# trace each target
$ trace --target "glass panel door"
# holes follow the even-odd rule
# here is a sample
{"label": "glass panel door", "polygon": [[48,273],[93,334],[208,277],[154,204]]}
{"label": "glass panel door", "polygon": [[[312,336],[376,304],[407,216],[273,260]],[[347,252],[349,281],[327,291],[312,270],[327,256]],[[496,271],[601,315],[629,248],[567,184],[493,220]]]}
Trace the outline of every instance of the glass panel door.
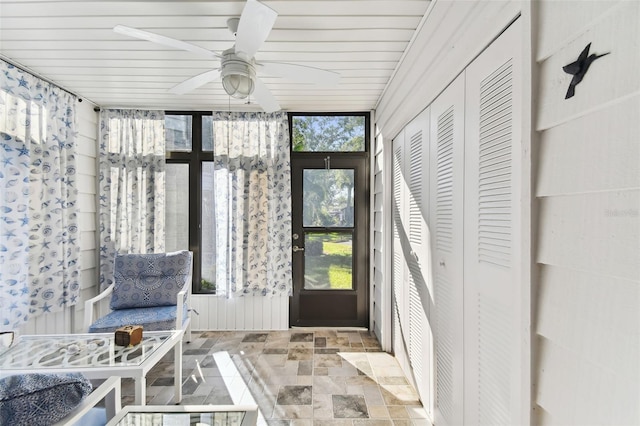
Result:
{"label": "glass panel door", "polygon": [[362,154],[294,153],[292,157],[292,242],[293,282],[294,292],[291,305],[290,322],[292,326],[368,326],[368,295],[367,291],[368,275],[368,197],[367,156]]}

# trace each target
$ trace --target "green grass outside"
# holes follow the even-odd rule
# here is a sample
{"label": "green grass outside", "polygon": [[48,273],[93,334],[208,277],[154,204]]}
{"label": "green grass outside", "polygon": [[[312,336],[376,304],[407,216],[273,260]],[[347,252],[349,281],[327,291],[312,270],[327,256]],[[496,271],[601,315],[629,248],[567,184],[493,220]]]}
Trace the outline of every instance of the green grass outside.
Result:
{"label": "green grass outside", "polygon": [[352,289],[352,245],[325,241],[323,243],[323,255],[317,256],[306,256],[305,277],[308,282],[318,285],[319,288],[325,287],[328,282],[330,289]]}
{"label": "green grass outside", "polygon": [[329,280],[332,289],[352,289],[352,277],[351,268],[348,267],[346,268],[334,265],[331,265],[328,272]]}

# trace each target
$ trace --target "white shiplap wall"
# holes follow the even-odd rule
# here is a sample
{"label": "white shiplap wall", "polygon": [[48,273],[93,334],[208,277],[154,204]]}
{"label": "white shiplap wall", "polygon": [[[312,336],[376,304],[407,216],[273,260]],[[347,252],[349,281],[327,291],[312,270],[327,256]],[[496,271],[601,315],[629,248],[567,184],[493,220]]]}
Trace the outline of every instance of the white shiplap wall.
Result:
{"label": "white shiplap wall", "polygon": [[98,133],[98,113],[93,110],[93,105],[87,102],[81,102],[79,106],[78,165],[79,201],[80,210],[79,221],[81,233],[81,292],[80,303],[75,307],[74,332],[85,332],[83,320],[84,316],[84,301],[98,294],[99,290],[98,279],[98,260],[97,193],[98,163],[97,159],[98,145],[97,137]]}
{"label": "white shiplap wall", "polygon": [[57,313],[41,315],[32,319],[17,331],[21,334],[48,334],[78,332],[83,331],[83,302],[97,293],[97,284],[96,261],[97,257],[96,234],[96,172],[97,128],[97,115],[93,110],[93,105],[87,102],[78,103],[77,172],[79,216],[80,239],[81,251],[80,255],[81,271],[80,281],[81,285],[80,300],[76,306]]}
{"label": "white shiplap wall", "polygon": [[192,330],[284,330],[289,328],[289,297],[246,297],[228,298],[206,295],[192,295],[192,306],[199,314],[192,313]]}
{"label": "white shiplap wall", "polygon": [[[535,375],[535,424],[582,424],[621,425],[640,424],[640,143],[640,56],[638,52],[640,44],[640,1],[579,2],[547,0],[539,3],[536,53],[539,93],[536,129],[539,133],[539,159],[536,183],[536,193],[539,210],[537,261],[540,267],[535,331],[537,351]],[[565,101],[564,96],[571,77],[562,71],[562,66],[573,61],[589,42],[593,54],[611,53],[593,63],[573,98]]]}

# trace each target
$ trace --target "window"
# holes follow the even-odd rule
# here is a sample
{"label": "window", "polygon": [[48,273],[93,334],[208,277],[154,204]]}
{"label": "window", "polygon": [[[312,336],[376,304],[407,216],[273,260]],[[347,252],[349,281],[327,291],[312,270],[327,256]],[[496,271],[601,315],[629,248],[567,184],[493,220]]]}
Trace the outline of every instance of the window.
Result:
{"label": "window", "polygon": [[362,152],[366,150],[365,143],[365,114],[341,114],[337,115],[323,114],[290,114],[292,129],[292,151],[297,152]]}
{"label": "window", "polygon": [[210,113],[194,112],[166,112],[165,119],[166,149],[166,177],[165,181],[166,201],[166,236],[165,245],[167,251],[187,249],[194,252],[193,293],[215,293],[215,237],[213,183],[213,149],[212,118]]}
{"label": "window", "polygon": [[166,165],[165,174],[165,250],[168,252],[186,249],[189,249],[189,214],[188,210],[189,202],[189,192],[183,189],[189,187],[189,164],[179,163],[171,163]]}
{"label": "window", "polygon": [[190,152],[192,149],[192,129],[193,117],[189,115],[165,115],[165,128],[166,150],[172,152]]}
{"label": "window", "polygon": [[[166,205],[165,246],[167,251],[190,249],[194,254],[193,293],[216,294],[216,229],[214,220],[215,206],[213,187],[214,158],[213,153],[213,119],[210,112],[165,112],[166,153],[166,172],[165,187]],[[293,141],[292,150],[302,155],[320,155],[329,152],[334,159],[346,155],[366,156],[366,113],[340,114],[308,114],[290,114]],[[305,225],[315,227],[352,227],[354,223],[354,176],[352,170],[339,168],[329,163],[331,159],[327,157],[326,169],[310,170],[304,175],[305,187],[312,192],[325,194],[323,209],[307,209],[309,213],[305,218]],[[339,241],[336,234],[314,236],[323,247],[347,247],[351,233]],[[351,263],[350,257],[344,262]]]}

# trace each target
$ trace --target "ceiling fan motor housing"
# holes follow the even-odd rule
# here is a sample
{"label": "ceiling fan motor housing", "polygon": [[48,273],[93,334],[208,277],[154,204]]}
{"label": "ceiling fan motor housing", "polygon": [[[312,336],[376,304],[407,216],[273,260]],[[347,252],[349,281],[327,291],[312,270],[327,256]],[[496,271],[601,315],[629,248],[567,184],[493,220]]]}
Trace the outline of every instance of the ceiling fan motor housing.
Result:
{"label": "ceiling fan motor housing", "polygon": [[223,52],[223,57],[221,60],[221,73],[222,83],[226,93],[235,98],[243,99],[250,95],[255,90],[255,64],[253,59],[246,58],[242,53],[236,53],[233,48]]}

